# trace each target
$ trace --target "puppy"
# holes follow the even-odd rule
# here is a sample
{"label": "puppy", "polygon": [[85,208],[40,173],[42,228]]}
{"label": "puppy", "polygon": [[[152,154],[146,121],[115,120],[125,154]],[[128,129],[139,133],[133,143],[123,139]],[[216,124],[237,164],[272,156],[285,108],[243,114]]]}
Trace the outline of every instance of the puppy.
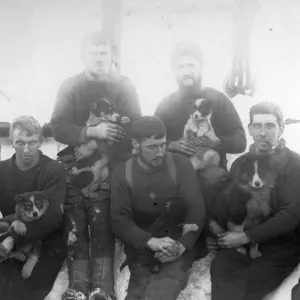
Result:
{"label": "puppy", "polygon": [[[105,181],[109,175],[108,163],[109,163],[111,158],[109,154],[104,153],[98,149],[87,159],[81,161],[77,163],[75,167],[73,167],[71,171],[71,175],[78,175],[84,172],[92,172],[92,181],[86,187],[82,188],[82,192],[86,197],[93,198],[96,192],[99,187],[106,189],[110,187]],[[101,98],[92,104],[89,118],[86,123],[87,126],[95,126],[103,122],[110,122],[115,123],[120,125],[125,124],[130,122],[129,117],[121,117],[117,111],[115,106],[109,101],[105,98]],[[112,146],[112,143],[108,142],[108,146]]]}
{"label": "puppy", "polygon": [[[198,139],[205,136],[208,133],[213,130],[211,123],[212,107],[211,101],[204,99],[196,99],[192,104],[190,108],[190,117],[185,125],[183,137],[184,139],[194,145],[193,139]],[[220,157],[218,153],[214,150],[207,147],[200,147],[196,145],[198,149],[197,153],[190,157],[190,159],[196,171],[197,170],[211,166],[218,166],[220,161]]]}
{"label": "puppy", "polygon": [[[250,157],[246,157],[239,168],[237,180],[227,177],[222,180],[219,187],[220,191],[210,204],[209,211],[209,227],[211,232],[215,235],[222,233],[226,231],[241,232],[265,221],[270,216],[271,210],[270,206],[272,189],[274,185],[275,179],[274,173],[268,171],[268,166],[266,162],[258,158]],[[251,244],[249,250],[250,257],[254,259],[262,255],[258,250],[258,244]],[[246,255],[246,250],[243,246],[236,250]]]}
{"label": "puppy", "polygon": [[[13,229],[18,235],[24,235],[27,230],[26,225],[22,222],[33,222],[40,219],[44,215],[47,210],[49,203],[47,199],[47,195],[42,191],[36,191],[32,192],[29,192],[15,196],[15,203],[16,201],[14,220],[6,233],[1,234],[2,246],[4,246],[10,254],[9,253],[9,257],[20,261],[25,262],[25,263],[22,269],[21,274],[24,279],[29,278],[38,260],[41,251],[42,241],[40,241],[30,244],[25,245],[13,252],[10,252],[14,247],[14,241],[10,235]],[[3,220],[5,221],[5,217]]]}

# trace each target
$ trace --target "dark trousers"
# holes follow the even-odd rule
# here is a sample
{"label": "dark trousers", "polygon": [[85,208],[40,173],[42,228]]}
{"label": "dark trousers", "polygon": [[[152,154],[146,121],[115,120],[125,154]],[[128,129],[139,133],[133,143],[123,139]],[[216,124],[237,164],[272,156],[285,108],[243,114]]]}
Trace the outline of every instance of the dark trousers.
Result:
{"label": "dark trousers", "polygon": [[180,258],[173,262],[162,264],[160,265],[160,269],[158,273],[153,272],[151,267],[148,265],[143,263],[137,259],[137,260],[129,264],[129,269],[131,273],[128,288],[128,292],[125,300],[176,300],[180,292],[186,287],[188,280],[189,272],[195,257],[195,250],[191,251],[186,251]]}
{"label": "dark trousers", "polygon": [[279,286],[286,277],[292,272],[299,262],[299,246],[296,250],[294,245],[280,240],[272,241],[261,245],[262,256],[253,260],[248,255],[244,255],[238,252],[234,249],[225,249],[218,252],[212,263],[211,270],[212,292],[212,300],[222,300],[226,299],[235,300],[261,300],[264,296],[272,291]]}
{"label": "dark trousers", "polygon": [[79,291],[86,295],[91,291],[96,289],[100,289],[106,293],[113,299],[114,295],[113,259],[114,247],[114,239],[110,225],[109,208],[109,199],[106,197],[100,197],[96,199],[89,199],[82,196],[80,190],[70,185],[67,193],[65,209],[65,240],[67,247],[67,255],[70,281],[69,285],[69,289]]}
{"label": "dark trousers", "polygon": [[201,189],[205,202],[207,208],[209,206],[208,205],[213,197],[215,197],[218,190],[216,188],[219,183],[221,177],[225,174],[227,174],[226,170],[220,167],[210,167],[212,168],[203,169],[198,171],[197,174],[198,180],[200,184]]}

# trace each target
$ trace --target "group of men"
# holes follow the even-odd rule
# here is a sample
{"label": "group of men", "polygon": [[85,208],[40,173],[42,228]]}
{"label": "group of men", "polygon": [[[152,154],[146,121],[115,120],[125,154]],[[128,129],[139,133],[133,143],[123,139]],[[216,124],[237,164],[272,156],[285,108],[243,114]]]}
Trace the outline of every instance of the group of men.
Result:
{"label": "group of men", "polygon": [[[0,257],[4,260],[0,265],[0,298],[7,300],[32,299],[43,300],[51,288],[65,257],[68,265],[69,287],[62,299],[87,299],[94,300],[115,299],[113,267],[115,237],[123,242],[130,277],[126,300],[176,300],[181,290],[185,288],[193,261],[206,253],[205,239],[209,251],[218,250],[211,266],[212,300],[227,299],[240,300],[261,299],[280,285],[299,263],[300,245],[299,233],[300,209],[297,198],[300,193],[300,157],[279,141],[284,129],[282,113],[278,107],[271,103],[260,103],[251,108],[249,130],[254,142],[248,155],[254,152],[264,158],[281,153],[285,162],[280,169],[280,182],[275,188],[275,197],[270,218],[264,223],[244,232],[228,232],[215,239],[205,237],[206,208],[215,191],[214,187],[227,169],[226,153],[243,153],[246,148],[245,132],[234,106],[226,95],[212,88],[204,88],[201,83],[203,63],[201,52],[195,43],[185,42],[176,44],[172,57],[172,65],[179,89],[159,103],[154,116],[142,117],[139,101],[134,87],[128,78],[115,73],[113,67],[113,50],[110,42],[101,32],[91,32],[84,37],[82,44],[82,58],[85,68],[84,72],[65,81],[60,87],[51,120],[53,136],[59,142],[73,147],[76,162],[89,158],[98,148],[113,153],[109,165],[111,175],[108,180],[110,189],[100,188],[94,197],[84,196],[81,191],[82,183],[69,176],[69,163],[61,157],[61,163],[51,160],[39,150],[42,143],[42,129],[34,118],[26,116],[19,117],[11,124],[10,137],[15,153],[10,160],[0,161],[0,210],[4,216],[15,214],[15,196],[26,191],[43,190],[49,195],[49,208],[41,219],[31,223],[26,223],[27,231],[24,237],[12,232],[16,247],[35,241],[44,240],[39,262],[30,278],[23,281],[20,274],[20,263],[7,259],[8,252],[0,244]],[[188,158],[198,151],[197,147],[182,138],[184,127],[189,117],[189,102],[200,98],[212,101],[212,131],[197,142],[202,146],[215,149],[220,155],[220,166],[196,171]],[[110,122],[102,122],[94,126],[86,126],[92,104],[100,98],[108,99],[116,108],[120,115],[128,117],[132,125],[131,136],[127,138],[123,126]],[[252,242],[259,242],[262,256],[253,260],[233,249]],[[237,171],[241,159],[237,159],[230,170],[231,176],[237,176]],[[85,183],[91,179],[80,176]],[[132,158],[132,146],[135,154]]]}

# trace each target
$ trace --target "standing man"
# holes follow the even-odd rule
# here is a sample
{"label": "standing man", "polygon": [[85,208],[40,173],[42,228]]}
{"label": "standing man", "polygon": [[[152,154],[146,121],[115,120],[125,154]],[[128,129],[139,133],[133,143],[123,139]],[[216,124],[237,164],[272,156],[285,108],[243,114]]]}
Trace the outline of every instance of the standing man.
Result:
{"label": "standing man", "polygon": [[133,143],[137,156],[120,165],[114,172],[112,179],[111,219],[114,233],[124,243],[127,262],[130,272],[130,278],[126,300],[155,300],[159,299],[170,300],[176,300],[181,290],[185,288],[188,280],[189,272],[195,257],[194,245],[203,228],[205,220],[205,207],[200,187],[191,162],[184,155],[166,152],[166,129],[163,123],[158,117],[144,117],[133,125]]}
{"label": "standing man", "polygon": [[[219,236],[217,243],[222,249],[216,255],[212,263],[211,271],[212,289],[212,300],[230,299],[235,300],[259,300],[279,286],[286,277],[291,274],[299,262],[300,244],[299,230],[300,214],[299,196],[300,192],[300,156],[286,147],[284,141],[280,138],[284,129],[282,112],[278,106],[272,103],[261,102],[255,105],[250,109],[250,117],[249,132],[255,142],[250,147],[249,152],[241,156],[234,162],[230,171],[231,175],[238,180],[245,178],[245,174],[252,174],[253,166],[247,162],[247,158],[256,155],[263,165],[268,166],[267,171],[274,176],[274,182],[270,197],[271,197],[270,217],[264,222],[251,228],[245,228],[245,232],[227,232]],[[233,249],[249,243],[258,243],[261,256],[252,260],[249,255],[244,255]],[[267,184],[273,184],[268,182],[268,178],[264,178]],[[245,170],[242,174],[240,170]]]}
{"label": "standing man", "polygon": [[[77,162],[92,155],[95,150],[104,146],[109,142],[115,145],[110,148],[113,153],[119,152],[119,161],[123,156],[128,157],[131,153],[131,141],[126,140],[123,128],[115,123],[103,122],[96,126],[86,126],[93,103],[100,99],[104,98],[114,105],[121,116],[126,116],[133,122],[142,115],[135,90],[129,79],[113,72],[113,57],[112,46],[109,40],[100,32],[90,32],[84,38],[82,44],[82,58],[85,68],[84,72],[66,80],[59,89],[57,100],[52,116],[51,122],[53,134],[57,141],[74,147]],[[68,249],[69,288],[64,295],[64,299],[94,299],[101,300],[115,299],[113,269],[114,238],[111,231],[109,216],[110,190],[99,189],[95,198],[91,199],[83,196],[80,189],[88,184],[91,179],[87,171],[75,182],[70,184],[66,201],[66,241]],[[114,159],[111,163],[111,168],[119,162]],[[88,249],[91,240],[91,250]]]}
{"label": "standing man", "polygon": [[[172,65],[174,74],[178,84],[179,89],[162,100],[155,111],[155,115],[161,118],[166,125],[167,131],[168,151],[181,153],[190,156],[196,153],[197,149],[191,144],[182,139],[185,125],[190,116],[189,110],[190,102],[199,99],[206,99],[212,102],[212,109],[211,122],[213,130],[209,131],[209,135],[202,137],[198,143],[201,146],[215,149],[221,156],[220,167],[226,170],[226,153],[242,153],[246,147],[246,141],[245,132],[240,119],[230,99],[224,94],[212,88],[203,88],[202,83],[202,77],[203,63],[201,51],[197,45],[192,42],[181,42],[175,45],[172,57]],[[218,180],[219,176],[223,171],[217,168],[210,170],[198,170],[198,175],[206,202],[212,190],[212,185]]]}
{"label": "standing man", "polygon": [[63,213],[63,207],[65,199],[66,189],[66,176],[64,168],[57,162],[45,155],[39,150],[42,144],[43,139],[41,126],[33,117],[27,116],[20,116],[11,123],[10,130],[10,139],[15,152],[11,158],[0,162],[0,210],[5,219],[15,215],[15,196],[27,192],[40,191],[44,191],[48,197],[49,205],[44,215],[38,220],[31,222],[24,222],[27,229],[25,236],[20,236],[14,233],[12,235],[14,239],[16,249],[23,245],[34,242],[43,241],[40,257],[31,275],[28,279],[24,280],[21,275],[21,262],[10,259],[6,260],[7,256],[7,252],[5,248],[0,245],[0,299],[11,300],[20,299],[29,300],[34,299],[39,300],[43,300],[50,290],[65,257],[65,249],[60,229]]}

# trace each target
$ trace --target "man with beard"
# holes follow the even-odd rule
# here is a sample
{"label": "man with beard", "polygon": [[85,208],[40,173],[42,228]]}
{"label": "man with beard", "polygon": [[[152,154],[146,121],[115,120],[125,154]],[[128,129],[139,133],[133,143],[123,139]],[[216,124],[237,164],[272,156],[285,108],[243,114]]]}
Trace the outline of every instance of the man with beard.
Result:
{"label": "man with beard", "polygon": [[[253,174],[253,164],[249,164],[249,158],[253,160],[253,156],[259,162],[259,166],[265,166],[270,175],[263,178],[266,184],[272,185],[270,197],[270,216],[263,223],[246,228],[244,232],[233,232],[229,231],[218,236],[217,243],[222,249],[217,252],[211,267],[212,293],[212,300],[221,300],[225,299],[238,300],[259,300],[279,286],[286,277],[291,274],[299,262],[300,244],[299,230],[300,214],[299,196],[300,192],[300,156],[286,147],[284,140],[280,138],[284,129],[282,112],[278,106],[272,103],[263,102],[255,105],[250,109],[250,116],[249,133],[252,137],[254,142],[250,147],[249,152],[239,157],[233,164],[230,171],[232,177],[237,180],[243,180],[249,174]],[[253,244],[258,243],[261,256],[253,259],[247,254],[242,254],[234,249],[249,243]],[[284,297],[278,297],[277,299],[284,299]],[[296,293],[296,287],[293,292]]]}
{"label": "man with beard", "polygon": [[126,300],[137,300],[141,299],[154,300],[160,299],[169,300],[176,300],[179,294],[186,286],[190,269],[195,256],[194,244],[203,228],[205,220],[204,203],[198,181],[191,163],[186,157],[180,154],[166,152],[166,129],[163,123],[159,118],[154,116],[142,118],[133,125],[133,145],[137,155],[115,169],[112,179],[111,213],[112,227],[115,234],[124,244],[127,262],[130,272],[130,278]]}
{"label": "man with beard", "polygon": [[[105,150],[108,143],[113,146],[108,147],[113,157],[109,166],[111,170],[121,160],[131,156],[131,139],[126,138],[123,128],[115,123],[103,122],[95,126],[86,126],[93,104],[102,98],[113,104],[120,115],[128,117],[130,121],[134,121],[142,115],[135,90],[129,79],[124,76],[117,74],[113,71],[113,48],[111,42],[100,32],[91,32],[86,35],[82,42],[82,59],[85,67],[85,71],[66,80],[59,89],[57,100],[52,116],[51,122],[53,134],[57,141],[74,148],[77,162],[90,157],[98,148]],[[71,176],[67,192],[65,215],[65,232],[68,254],[67,258],[70,282],[63,299],[87,299],[94,300],[115,299],[113,269],[114,238],[111,231],[109,217],[110,190],[102,188],[97,190],[95,197],[84,197],[80,190],[92,181],[91,172],[85,172],[77,176]],[[59,160],[66,162],[66,167],[70,170],[69,166],[74,162],[67,161],[68,154]]]}
{"label": "man with beard", "polygon": [[198,146],[212,148],[220,154],[220,168],[206,169],[202,169],[197,172],[205,200],[207,202],[212,195],[214,182],[218,181],[219,176],[226,170],[226,153],[242,153],[246,147],[246,141],[245,132],[240,119],[230,99],[224,94],[212,88],[204,88],[202,85],[202,74],[203,64],[201,51],[197,45],[192,42],[180,42],[175,46],[172,57],[172,65],[174,74],[178,83],[179,89],[162,100],[155,111],[155,115],[162,119],[166,126],[167,130],[168,151],[176,152],[191,156],[197,152],[198,148],[182,139],[185,125],[190,116],[189,111],[190,102],[199,99],[206,99],[212,102],[212,110],[211,121],[213,129],[209,131],[209,134],[201,138],[197,142]]}

